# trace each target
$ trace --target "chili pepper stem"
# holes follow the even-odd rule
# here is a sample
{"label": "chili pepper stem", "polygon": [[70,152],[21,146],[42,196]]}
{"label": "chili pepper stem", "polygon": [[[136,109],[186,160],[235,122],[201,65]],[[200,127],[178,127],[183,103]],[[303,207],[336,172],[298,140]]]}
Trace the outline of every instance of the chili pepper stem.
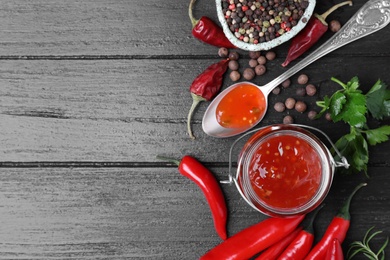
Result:
{"label": "chili pepper stem", "polygon": [[191,126],[191,122],[193,114],[195,110],[199,103],[206,100],[206,99],[193,93],[191,93],[191,94],[193,101],[190,110],[188,114],[187,121],[187,129],[189,136],[193,139],[195,139],[195,137],[192,132]]}
{"label": "chili pepper stem", "polygon": [[347,220],[350,220],[351,217],[349,211],[350,204],[353,197],[360,188],[367,185],[367,183],[361,183],[356,187],[347,199],[342,207],[339,211],[337,215],[337,216]]}
{"label": "chili pepper stem", "polygon": [[342,2],[333,6],[332,7],[322,14],[317,16],[318,18],[323,20],[323,22],[325,22],[326,25],[325,19],[326,21],[327,16],[340,7],[348,4],[351,6],[353,5],[353,2],[351,1],[344,1],[346,2]]}
{"label": "chili pepper stem", "polygon": [[198,21],[198,20],[194,18],[193,13],[193,7],[196,1],[197,0],[191,0],[189,5],[188,12],[192,25],[192,28],[194,28]]}
{"label": "chili pepper stem", "polygon": [[306,227],[304,229],[308,232],[312,234],[314,234],[314,222],[316,218],[316,217],[321,209],[324,207],[324,204],[321,204],[321,205],[317,207],[317,209],[313,212],[311,218],[310,216],[309,222],[308,222]]}
{"label": "chili pepper stem", "polygon": [[157,155],[156,157],[157,159],[173,163],[178,166],[180,165],[180,161],[176,159],[171,158],[163,156]]}

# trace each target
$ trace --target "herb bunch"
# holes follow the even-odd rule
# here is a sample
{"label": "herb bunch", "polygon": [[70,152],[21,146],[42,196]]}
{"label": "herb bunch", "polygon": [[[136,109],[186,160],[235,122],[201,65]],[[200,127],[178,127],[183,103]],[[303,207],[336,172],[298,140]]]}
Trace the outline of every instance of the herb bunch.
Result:
{"label": "herb bunch", "polygon": [[[335,144],[341,155],[347,159],[350,165],[349,169],[339,169],[345,173],[354,173],[363,171],[367,176],[367,166],[369,158],[368,145],[372,146],[389,140],[390,130],[390,125],[384,125],[373,129],[369,128],[367,121],[370,116],[377,120],[382,120],[386,117],[390,116],[390,90],[388,90],[386,84],[379,79],[370,90],[364,95],[361,90],[358,77],[353,77],[349,82],[344,83],[332,76],[331,80],[342,86],[342,89],[335,91],[331,97],[325,96],[323,101],[317,101],[317,105],[322,108],[317,117],[321,116],[326,112],[330,113],[333,122],[337,122],[342,121],[346,123],[350,126],[350,132],[341,137]],[[340,159],[338,155],[332,152],[336,160]]]}

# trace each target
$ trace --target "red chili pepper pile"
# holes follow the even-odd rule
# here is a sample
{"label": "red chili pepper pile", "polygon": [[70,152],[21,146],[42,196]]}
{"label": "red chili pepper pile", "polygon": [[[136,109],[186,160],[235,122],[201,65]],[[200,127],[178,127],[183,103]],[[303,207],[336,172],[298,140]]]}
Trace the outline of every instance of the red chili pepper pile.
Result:
{"label": "red chili pepper pile", "polygon": [[205,43],[218,47],[232,48],[236,48],[227,38],[224,33],[221,27],[214,23],[209,17],[203,16],[197,21],[193,16],[192,9],[193,11],[193,6],[196,0],[191,0],[189,7],[189,16],[192,23],[192,35],[199,40]]}
{"label": "red chili pepper pile", "polygon": [[300,56],[316,43],[325,33],[328,29],[328,25],[326,21],[327,16],[335,10],[340,7],[347,4],[352,5],[352,1],[347,1],[338,4],[334,6],[327,11],[321,15],[315,14],[310,18],[308,23],[301,32],[299,32],[292,40],[288,52],[286,59],[282,65],[283,67],[287,66],[290,62],[294,60]]}
{"label": "red chili pepper pile", "polygon": [[277,218],[275,217],[269,218],[259,223],[249,227],[230,237],[226,240],[209,251],[199,259],[201,260],[212,259],[223,259],[227,260],[240,259],[248,259],[257,253],[276,243],[289,234],[294,231],[299,224],[304,219],[304,214],[299,216],[286,218]]}
{"label": "red chili pepper pile", "polygon": [[222,85],[223,76],[226,71],[228,67],[228,58],[217,63],[211,65],[199,75],[195,79],[190,86],[190,90],[193,101],[190,110],[188,114],[187,123],[187,129],[189,136],[193,139],[195,138],[192,132],[191,127],[191,121],[193,113],[198,104],[203,101],[209,101],[215,97],[219,91]]}
{"label": "red chili pepper pile", "polygon": [[299,223],[303,220],[304,215],[287,218],[281,218],[271,217],[257,224],[247,228],[229,238],[209,251],[199,259],[201,260],[210,259],[248,259],[260,252],[262,253],[255,259],[265,259],[269,260],[276,259],[280,260],[303,259],[307,260],[330,259],[338,260],[343,258],[343,253],[341,248],[341,244],[344,240],[349,227],[350,221],[349,207],[352,198],[358,190],[367,184],[364,183],[357,186],[348,198],[336,217],[331,222],[322,239],[312,248],[314,238],[313,221],[319,209],[313,214],[308,225],[305,229],[298,227]]}
{"label": "red chili pepper pile", "polygon": [[212,215],[216,231],[223,241],[227,238],[226,226],[227,220],[227,209],[224,196],[219,184],[211,172],[203,165],[199,161],[194,158],[190,156],[185,156],[179,161],[174,159],[158,156],[159,159],[166,160],[175,163],[178,167],[179,172],[184,176],[188,178],[198,185],[206,198],[210,208]]}

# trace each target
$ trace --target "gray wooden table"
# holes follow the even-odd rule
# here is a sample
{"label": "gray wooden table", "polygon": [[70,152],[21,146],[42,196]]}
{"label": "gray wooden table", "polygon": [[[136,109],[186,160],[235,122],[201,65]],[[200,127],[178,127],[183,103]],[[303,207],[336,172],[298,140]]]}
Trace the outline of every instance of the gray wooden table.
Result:
{"label": "gray wooden table", "polygon": [[[158,154],[179,158],[187,154],[194,156],[212,170],[218,180],[227,180],[228,164],[228,151],[235,138],[217,139],[205,135],[201,129],[201,118],[208,104],[202,103],[194,116],[193,129],[197,139],[191,141],[186,132],[186,116],[192,100],[188,90],[192,80],[209,65],[219,60],[217,48],[203,44],[191,36],[191,24],[187,14],[188,1],[119,0],[86,0],[82,1],[38,0],[34,1],[2,0],[0,6],[0,259],[196,259],[208,250],[221,242],[214,230],[208,206],[198,187],[178,173],[174,165],[156,160]],[[390,233],[389,187],[390,183],[390,142],[370,148],[369,179],[360,174],[349,176],[336,176],[324,208],[318,217],[315,226],[318,240],[344,200],[356,184],[366,180],[368,185],[357,194],[351,205],[352,223],[343,247],[346,252],[351,241],[360,240],[371,226],[384,232],[372,241],[376,249]],[[378,33],[353,43],[328,55],[303,70],[318,87],[318,93],[313,97],[304,97],[310,109],[318,110],[314,102],[339,89],[330,79],[333,75],[346,82],[355,75],[359,77],[363,89],[368,90],[379,78],[390,84],[390,26]],[[222,185],[229,211],[228,232],[231,235],[266,218],[248,206],[239,195],[234,186]],[[291,112],[297,123],[310,125],[322,129],[334,141],[347,132],[349,128],[342,123],[335,124],[322,119],[311,121],[303,114]],[[283,72],[281,65],[287,53],[288,43],[274,49],[278,58],[267,63],[267,73],[254,79],[255,83],[264,84]],[[270,109],[261,125],[281,123],[284,114],[272,110],[273,103],[295,95],[294,84],[279,95],[270,95]],[[205,15],[217,21],[214,1],[198,0],[194,12],[196,18]],[[345,22],[366,1],[356,0],[354,6],[341,8],[330,17]],[[335,3],[330,1],[318,1],[316,11],[320,13]],[[247,67],[249,57],[247,52],[239,50],[241,69]],[[222,88],[233,84],[227,74]],[[321,41],[331,37],[328,32]],[[388,118],[381,124],[390,124]]]}

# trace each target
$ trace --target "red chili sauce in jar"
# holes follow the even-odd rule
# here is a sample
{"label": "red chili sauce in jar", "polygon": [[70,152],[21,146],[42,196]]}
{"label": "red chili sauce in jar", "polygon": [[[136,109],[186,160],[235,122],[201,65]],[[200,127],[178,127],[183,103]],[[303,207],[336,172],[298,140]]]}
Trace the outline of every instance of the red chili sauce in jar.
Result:
{"label": "red chili sauce in jar", "polygon": [[248,83],[245,83],[237,87],[232,90],[221,100],[216,109],[216,113],[217,121],[221,126],[228,128],[238,128],[250,126],[254,125],[264,116],[266,107],[266,100],[264,95],[261,90],[257,87]]}
{"label": "red chili sauce in jar", "polygon": [[318,190],[321,182],[321,173],[322,175],[321,161],[318,154],[312,146],[306,141],[296,136],[290,135],[278,135],[270,137],[260,145],[254,153],[249,163],[248,171],[250,183],[253,190],[257,195],[266,205],[276,208],[295,208],[303,205],[313,198]]}

